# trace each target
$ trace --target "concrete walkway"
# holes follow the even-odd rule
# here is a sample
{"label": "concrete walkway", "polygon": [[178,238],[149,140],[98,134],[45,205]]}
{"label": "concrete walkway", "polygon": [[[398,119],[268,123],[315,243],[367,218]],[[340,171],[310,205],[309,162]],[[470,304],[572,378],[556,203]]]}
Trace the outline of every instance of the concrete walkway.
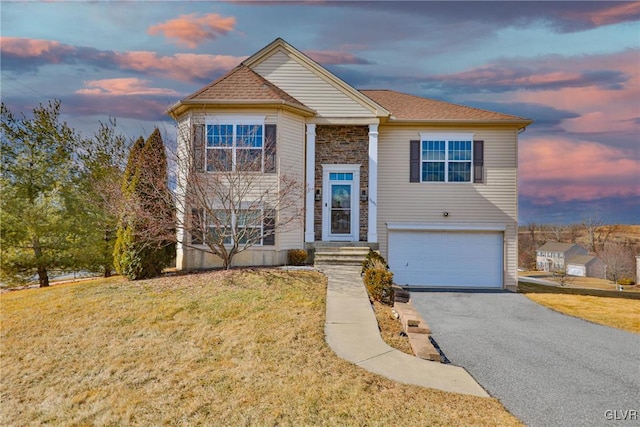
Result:
{"label": "concrete walkway", "polygon": [[360,274],[361,267],[355,266],[323,266],[321,270],[328,278],[327,303],[325,331],[327,343],[338,356],[367,370],[395,381],[451,392],[486,397],[490,396],[463,368],[425,360],[406,354],[387,345],[381,338],[376,319]]}

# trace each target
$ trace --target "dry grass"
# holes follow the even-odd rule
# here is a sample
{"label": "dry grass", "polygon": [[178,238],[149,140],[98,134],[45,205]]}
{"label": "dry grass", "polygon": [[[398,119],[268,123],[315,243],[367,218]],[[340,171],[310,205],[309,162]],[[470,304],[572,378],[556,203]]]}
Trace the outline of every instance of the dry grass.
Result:
{"label": "dry grass", "polygon": [[[565,288],[588,289],[595,289],[616,291],[616,284],[610,280],[597,278],[587,277],[567,276],[567,281],[564,286]],[[519,276],[524,276],[542,279],[554,282],[553,275],[552,273],[540,271],[525,271],[519,272]],[[624,292],[633,292],[640,293],[640,286],[635,285],[633,286],[624,286]]]}
{"label": "dry grass", "polygon": [[374,300],[373,307],[378,323],[382,339],[390,346],[410,355],[414,355],[413,351],[410,344],[408,336],[401,336],[400,334],[403,330],[402,325],[399,319],[395,318],[391,307]]}
{"label": "dry grass", "polygon": [[600,290],[585,290],[565,288],[558,288],[540,285],[519,283],[519,292],[525,293],[528,298],[542,305],[565,314],[577,317],[596,323],[640,334],[640,294]]}
{"label": "dry grass", "polygon": [[331,425],[515,425],[520,424],[494,399],[472,397],[400,384],[375,375],[336,357],[324,342],[324,323],[326,279],[317,273],[272,270],[238,271],[189,275],[134,282],[102,280],[8,293],[0,296],[2,329],[0,425],[33,425]]}

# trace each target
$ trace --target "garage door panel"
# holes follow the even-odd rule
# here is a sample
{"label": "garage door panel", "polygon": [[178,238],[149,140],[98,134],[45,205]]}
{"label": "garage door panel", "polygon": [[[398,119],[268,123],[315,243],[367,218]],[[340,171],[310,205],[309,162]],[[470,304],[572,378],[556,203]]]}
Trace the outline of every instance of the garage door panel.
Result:
{"label": "garage door panel", "polygon": [[502,233],[493,232],[421,231],[389,231],[389,265],[394,274],[394,281],[400,285],[415,286],[475,287],[502,287],[503,263],[503,240]]}

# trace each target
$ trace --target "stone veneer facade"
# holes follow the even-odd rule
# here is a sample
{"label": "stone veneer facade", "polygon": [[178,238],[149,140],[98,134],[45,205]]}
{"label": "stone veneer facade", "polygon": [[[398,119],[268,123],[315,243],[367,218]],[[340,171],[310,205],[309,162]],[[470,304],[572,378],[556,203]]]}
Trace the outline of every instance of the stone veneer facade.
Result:
{"label": "stone veneer facade", "polygon": [[[316,129],[315,152],[315,190],[322,189],[322,164],[360,164],[360,187],[357,197],[359,201],[360,216],[359,240],[367,242],[368,224],[368,201],[360,201],[360,195],[364,189],[368,193],[369,175],[368,170],[369,156],[368,152],[369,136],[369,126],[356,126],[318,125]],[[314,229],[316,241],[322,241],[322,201],[314,201]]]}

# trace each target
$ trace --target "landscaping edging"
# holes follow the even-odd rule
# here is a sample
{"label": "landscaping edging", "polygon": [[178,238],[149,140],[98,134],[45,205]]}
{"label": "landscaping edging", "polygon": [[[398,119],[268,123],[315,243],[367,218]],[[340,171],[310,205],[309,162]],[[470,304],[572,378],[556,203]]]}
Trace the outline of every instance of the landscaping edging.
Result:
{"label": "landscaping edging", "polygon": [[396,285],[393,286],[394,294],[394,310],[398,315],[404,331],[407,335],[412,349],[415,356],[423,359],[432,361],[443,362],[442,356],[432,343],[430,339],[431,332],[427,324],[413,306],[410,300],[410,293]]}

